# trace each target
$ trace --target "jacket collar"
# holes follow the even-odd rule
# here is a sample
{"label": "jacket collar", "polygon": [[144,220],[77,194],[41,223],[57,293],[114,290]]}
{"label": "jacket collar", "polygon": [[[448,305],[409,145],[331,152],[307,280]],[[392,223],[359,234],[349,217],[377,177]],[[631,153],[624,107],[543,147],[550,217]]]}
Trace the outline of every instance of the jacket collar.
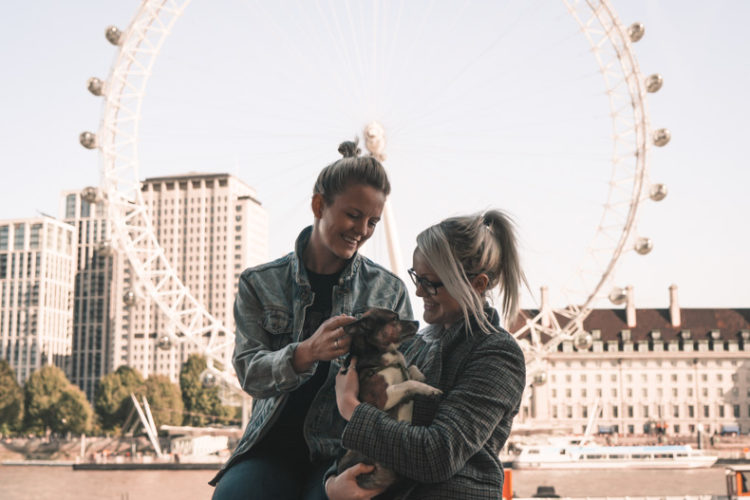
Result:
{"label": "jacket collar", "polygon": [[[301,231],[296,240],[292,261],[292,268],[294,277],[296,282],[299,286],[310,287],[309,281],[302,258],[305,249],[309,243],[313,228],[312,226],[308,226]],[[356,253],[347,263],[340,276],[338,286],[344,288],[351,289],[351,283],[363,259],[363,257]]]}

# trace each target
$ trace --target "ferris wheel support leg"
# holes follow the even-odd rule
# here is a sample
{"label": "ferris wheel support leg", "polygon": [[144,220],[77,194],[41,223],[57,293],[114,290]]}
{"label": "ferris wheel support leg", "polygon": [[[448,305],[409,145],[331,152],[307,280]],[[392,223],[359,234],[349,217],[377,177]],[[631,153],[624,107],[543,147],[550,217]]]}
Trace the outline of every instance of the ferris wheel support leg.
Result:
{"label": "ferris wheel support leg", "polygon": [[402,276],[403,270],[399,248],[400,248],[396,226],[394,217],[389,205],[387,202],[384,207],[383,217],[385,228],[387,248],[390,262],[391,271],[398,276]]}

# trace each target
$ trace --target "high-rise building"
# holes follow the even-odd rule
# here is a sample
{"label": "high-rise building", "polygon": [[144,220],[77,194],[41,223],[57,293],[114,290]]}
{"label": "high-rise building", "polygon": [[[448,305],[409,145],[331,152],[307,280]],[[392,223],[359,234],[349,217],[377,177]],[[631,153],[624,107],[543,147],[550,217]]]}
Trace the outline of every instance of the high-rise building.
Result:
{"label": "high-rise building", "polygon": [[[678,303],[676,285],[671,285],[669,309],[636,309],[631,288],[625,309],[596,309],[584,320],[583,329],[591,335],[591,347],[579,348],[569,341],[564,342],[548,355],[543,375],[529,373],[529,382],[516,429],[565,428],[578,433],[583,432],[595,408],[601,430],[623,434],[643,434],[658,428],[676,435],[695,435],[699,429],[710,433],[738,429],[744,433],[750,430],[750,309],[716,308],[681,308]],[[525,313],[533,318],[540,311],[530,310]],[[558,316],[558,321],[564,326],[566,319]]]}
{"label": "high-rise building", "polygon": [[[153,229],[162,249],[181,280],[200,303],[233,333],[234,327],[232,308],[240,273],[247,267],[266,261],[268,257],[268,217],[252,188],[231,174],[190,174],[146,179],[142,186],[142,196],[152,215]],[[175,345],[168,349],[159,349],[159,340],[173,327],[148,297],[140,296],[134,305],[126,306],[121,299],[115,301],[115,334],[113,340],[113,369],[125,364],[137,369],[145,376],[155,373],[167,375],[174,381],[178,381],[180,366],[190,353],[201,348],[188,342]],[[135,276],[128,266],[124,266],[123,271],[117,278],[116,289],[120,298],[130,288],[138,289]],[[230,363],[231,350],[223,353],[224,363]]]}
{"label": "high-rise building", "polygon": [[106,208],[104,202],[90,203],[83,199],[81,191],[64,191],[61,196],[61,208],[60,213],[64,215],[64,221],[76,228],[77,235],[76,256],[76,268],[73,298],[73,318],[71,359],[69,376],[72,382],[78,385],[92,403],[97,381],[112,370],[111,341],[115,321],[113,302],[116,298],[113,285],[117,270],[122,268],[122,261],[115,258],[112,248],[106,244],[109,238]]}
{"label": "high-rise building", "polygon": [[51,217],[0,221],[0,356],[8,361],[15,371],[19,383],[25,382],[31,372],[45,365],[53,364],[68,372],[68,364],[71,351],[71,337],[72,315],[71,303],[75,265],[75,228]]}

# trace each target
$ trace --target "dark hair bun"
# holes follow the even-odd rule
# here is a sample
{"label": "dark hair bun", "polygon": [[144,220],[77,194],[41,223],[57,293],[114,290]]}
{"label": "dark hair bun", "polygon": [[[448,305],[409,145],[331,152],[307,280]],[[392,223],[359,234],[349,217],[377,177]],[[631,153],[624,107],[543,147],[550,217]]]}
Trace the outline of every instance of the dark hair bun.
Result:
{"label": "dark hair bun", "polygon": [[338,148],[338,152],[345,158],[352,157],[358,157],[361,151],[358,145],[358,140],[356,137],[354,141],[346,141],[341,143]]}

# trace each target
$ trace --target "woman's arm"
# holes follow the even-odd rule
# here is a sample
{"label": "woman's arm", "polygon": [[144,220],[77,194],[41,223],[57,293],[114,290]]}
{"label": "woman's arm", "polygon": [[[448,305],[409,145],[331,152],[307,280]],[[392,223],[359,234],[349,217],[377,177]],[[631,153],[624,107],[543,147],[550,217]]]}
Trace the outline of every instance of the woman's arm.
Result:
{"label": "woman's arm", "polygon": [[241,386],[247,393],[256,398],[265,398],[294,390],[307,380],[314,373],[318,360],[330,360],[343,354],[348,350],[349,340],[345,335],[341,326],[355,319],[348,316],[338,316],[325,321],[311,337],[302,342],[293,342],[276,350],[272,350],[270,334],[262,326],[263,309],[251,284],[243,272],[239,281],[238,292],[234,305],[234,314],[236,330],[233,365]]}
{"label": "woman's arm", "polygon": [[358,451],[392,469],[403,476],[425,483],[441,482],[451,478],[484,445],[503,418],[517,409],[525,384],[525,362],[521,351],[511,337],[501,338],[491,335],[481,346],[472,352],[454,387],[444,394],[432,423],[427,427],[416,426],[394,420],[385,413],[366,403],[357,404],[342,436],[342,443],[345,448]]}

